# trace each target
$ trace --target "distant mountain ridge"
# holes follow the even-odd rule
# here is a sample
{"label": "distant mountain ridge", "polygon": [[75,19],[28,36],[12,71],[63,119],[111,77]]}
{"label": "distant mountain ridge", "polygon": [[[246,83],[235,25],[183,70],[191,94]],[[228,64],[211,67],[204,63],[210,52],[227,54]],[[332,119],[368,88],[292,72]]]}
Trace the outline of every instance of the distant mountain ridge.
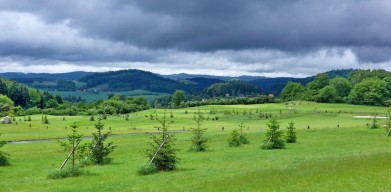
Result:
{"label": "distant mountain ridge", "polygon": [[83,77],[94,74],[96,73],[94,72],[74,71],[76,72],[60,73],[30,73],[14,72],[10,72],[0,73],[0,77],[16,80],[14,79],[34,79],[53,80],[77,80]]}
{"label": "distant mountain ridge", "polygon": [[[303,78],[283,77],[271,78],[259,76],[244,76],[234,77],[224,76],[202,75],[187,74],[183,73],[170,75],[161,75],[146,71],[131,69],[126,70],[101,72],[87,72],[79,71],[67,73],[59,73],[55,74],[47,73],[17,73],[13,72],[5,73],[0,73],[0,77],[14,80],[36,88],[51,90],[59,90],[60,85],[68,90],[74,90],[79,89],[103,91],[120,91],[143,90],[155,92],[171,93],[178,89],[191,93],[199,93],[206,90],[209,87],[215,84],[230,80],[241,80],[260,87],[263,93],[270,93],[279,94],[289,81],[298,82],[304,85],[314,80],[315,76]],[[354,69],[345,69],[343,70],[335,70],[324,72],[331,78],[336,76],[347,77]],[[43,81],[51,81],[49,82],[41,82]]]}
{"label": "distant mountain ridge", "polygon": [[266,78],[268,77],[258,76],[237,76],[239,77],[223,76],[206,75],[198,74],[194,74],[178,73],[180,74],[162,75],[161,76],[175,80],[179,80],[195,78],[201,77],[204,78],[217,79],[225,81],[233,79],[237,79],[245,81],[250,81],[262,78]]}

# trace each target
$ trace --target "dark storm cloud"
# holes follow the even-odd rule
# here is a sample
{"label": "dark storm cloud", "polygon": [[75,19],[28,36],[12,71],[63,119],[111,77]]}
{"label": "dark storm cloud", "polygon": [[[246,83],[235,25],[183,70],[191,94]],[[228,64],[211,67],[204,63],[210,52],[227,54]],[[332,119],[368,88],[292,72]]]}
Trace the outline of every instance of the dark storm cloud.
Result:
{"label": "dark storm cloud", "polygon": [[137,46],[153,48],[174,48],[190,50],[205,51],[223,49],[269,48],[288,50],[303,49],[326,46],[391,46],[391,2],[386,0],[365,1],[361,0],[331,0],[327,1],[303,0],[284,1],[280,0],[253,1],[221,0],[205,0],[191,1],[175,0],[159,1],[151,0],[129,1],[112,0],[102,1],[46,1],[13,1],[12,5],[2,5],[2,7],[36,13],[48,21],[54,22],[60,20],[69,19],[72,25],[88,35],[136,44]]}
{"label": "dark storm cloud", "polygon": [[[48,41],[43,37],[36,41],[24,40],[25,34],[4,36],[2,41],[0,31],[0,56],[23,56],[37,58],[49,58],[70,61],[84,61],[93,60],[104,61],[117,60],[121,61],[166,62],[162,57],[167,51],[171,54],[184,52],[193,53],[215,53],[222,50],[233,50],[229,54],[238,55],[234,57],[224,57],[232,59],[230,62],[250,64],[268,62],[253,55],[241,55],[248,50],[258,50],[277,53],[281,52],[296,58],[316,54],[323,49],[350,49],[361,62],[383,62],[391,60],[391,1],[385,0],[272,0],[248,0],[244,1],[230,0],[199,0],[195,1],[177,0],[156,1],[152,0],[97,0],[33,0],[0,0],[0,10],[9,15],[20,13],[34,21],[37,25],[50,28],[51,34],[61,33]],[[11,31],[21,26],[28,33],[37,28],[28,22],[21,25],[8,27]],[[275,69],[265,67],[264,71],[272,71]],[[272,56],[281,57],[280,53]],[[243,51],[240,54],[234,51]],[[30,34],[33,39],[35,34]]]}

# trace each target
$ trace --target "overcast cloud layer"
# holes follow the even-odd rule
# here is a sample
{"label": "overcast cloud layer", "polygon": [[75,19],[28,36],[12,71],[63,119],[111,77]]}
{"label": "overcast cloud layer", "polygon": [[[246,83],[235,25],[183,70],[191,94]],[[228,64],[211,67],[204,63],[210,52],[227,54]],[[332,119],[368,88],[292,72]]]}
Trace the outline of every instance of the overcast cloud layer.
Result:
{"label": "overcast cloud layer", "polygon": [[352,68],[362,68],[367,69],[382,68],[391,71],[391,1],[387,0],[250,0],[243,1],[231,0],[199,0],[195,1],[177,0],[98,0],[0,0],[0,72],[16,71],[27,72],[65,72],[78,70],[93,71],[102,71],[135,68],[163,74],[182,73],[221,75],[301,76],[307,76],[333,69]]}

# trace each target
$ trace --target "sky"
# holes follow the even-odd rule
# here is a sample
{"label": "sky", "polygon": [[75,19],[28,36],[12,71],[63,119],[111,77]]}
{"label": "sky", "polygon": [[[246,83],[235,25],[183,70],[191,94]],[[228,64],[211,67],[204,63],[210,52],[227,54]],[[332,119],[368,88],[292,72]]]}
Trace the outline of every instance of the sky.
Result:
{"label": "sky", "polygon": [[387,0],[207,0],[40,0],[0,0],[0,72],[41,72],[58,73],[74,71],[107,71],[125,69],[139,69],[162,74],[173,74],[180,73],[237,76],[244,75],[276,77],[286,76],[295,77],[304,77],[335,69],[380,69],[391,70],[391,1]]}

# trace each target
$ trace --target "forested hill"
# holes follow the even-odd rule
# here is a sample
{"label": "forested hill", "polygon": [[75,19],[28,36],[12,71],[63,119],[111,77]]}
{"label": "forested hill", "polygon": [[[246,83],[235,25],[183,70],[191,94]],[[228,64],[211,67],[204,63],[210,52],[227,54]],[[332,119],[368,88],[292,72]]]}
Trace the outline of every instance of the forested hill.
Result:
{"label": "forested hill", "polygon": [[245,81],[250,81],[262,78],[266,78],[267,77],[257,76],[240,76],[236,77],[226,76],[205,75],[198,74],[194,74],[178,73],[180,74],[162,75],[161,76],[175,80],[180,80],[197,78],[216,79],[224,81],[232,80],[233,79],[237,79]]}
{"label": "forested hill", "polygon": [[118,71],[114,71],[101,73],[97,73],[92,75],[81,78],[79,81],[85,83],[85,89],[94,89],[102,91],[123,91],[140,89],[145,90],[157,92],[169,93],[173,93],[175,90],[180,89],[190,93],[198,93],[202,91],[213,84],[222,82],[222,80],[217,79],[200,77],[194,78],[183,79],[178,81],[172,79],[166,78],[156,74],[150,72],[138,70],[122,70]]}
{"label": "forested hill", "polygon": [[26,80],[30,81],[39,80],[77,80],[83,77],[94,74],[94,72],[93,72],[74,71],[76,72],[60,73],[28,73],[12,72],[0,73],[0,77],[13,80],[20,82],[20,80]]}
{"label": "forested hill", "polygon": [[[283,89],[285,86],[289,81],[299,83],[303,85],[305,85],[310,82],[314,80],[316,76],[308,76],[310,77],[300,78],[286,77],[266,78],[256,79],[249,82],[261,88],[264,92],[269,93],[280,94]],[[348,69],[341,69],[339,70],[333,70],[323,73],[325,74],[330,78],[335,78],[333,77],[339,76],[345,78],[346,78],[353,72],[358,70]]]}
{"label": "forested hill", "polygon": [[[297,78],[285,77],[273,78],[249,76],[230,77],[226,76],[194,75],[188,74],[160,75],[145,71],[132,69],[99,73],[87,72],[78,72],[51,74],[47,73],[0,73],[0,77],[11,79],[35,88],[46,90],[66,91],[91,90],[106,92],[112,92],[138,90],[143,90],[166,93],[173,93],[175,90],[180,89],[193,94],[199,94],[211,85],[234,79],[238,79],[257,86],[265,93],[269,93],[280,94],[286,83],[290,81],[300,83],[304,85],[314,80],[314,76],[303,78]],[[348,69],[346,70],[333,70],[325,73],[331,78],[337,76],[346,77],[354,70]]]}

